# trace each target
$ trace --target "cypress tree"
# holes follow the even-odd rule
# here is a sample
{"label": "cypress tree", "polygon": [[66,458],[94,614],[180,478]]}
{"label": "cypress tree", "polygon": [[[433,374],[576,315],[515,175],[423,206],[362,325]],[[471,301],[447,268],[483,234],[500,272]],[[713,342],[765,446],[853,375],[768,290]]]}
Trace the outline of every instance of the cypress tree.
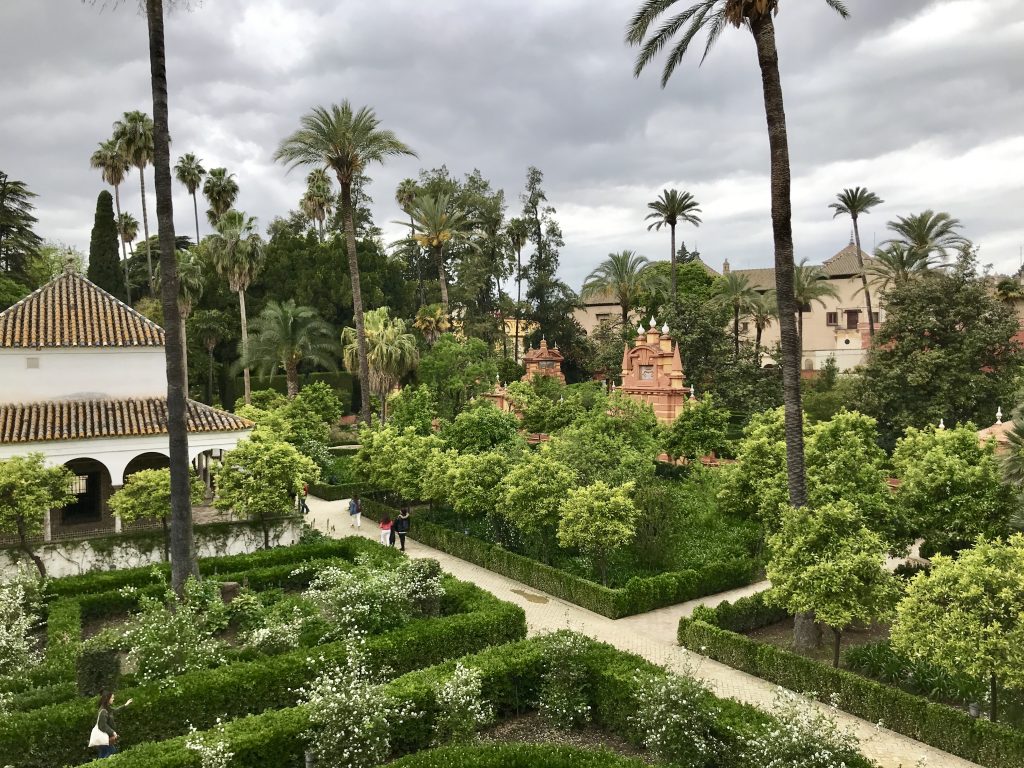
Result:
{"label": "cypress tree", "polygon": [[126,296],[123,273],[120,266],[118,243],[118,233],[114,216],[112,195],[105,190],[98,195],[94,224],[91,235],[87,275],[88,279],[110,293],[123,300]]}

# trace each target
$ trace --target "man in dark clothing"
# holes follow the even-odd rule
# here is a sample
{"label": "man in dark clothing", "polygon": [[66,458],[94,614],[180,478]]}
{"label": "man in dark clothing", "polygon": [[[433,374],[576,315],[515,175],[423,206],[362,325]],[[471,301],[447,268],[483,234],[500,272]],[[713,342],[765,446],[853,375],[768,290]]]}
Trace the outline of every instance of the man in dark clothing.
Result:
{"label": "man in dark clothing", "polygon": [[408,507],[403,507],[395,521],[392,529],[393,535],[397,533],[401,544],[401,551],[405,552],[405,546],[406,536],[410,527],[410,511]]}

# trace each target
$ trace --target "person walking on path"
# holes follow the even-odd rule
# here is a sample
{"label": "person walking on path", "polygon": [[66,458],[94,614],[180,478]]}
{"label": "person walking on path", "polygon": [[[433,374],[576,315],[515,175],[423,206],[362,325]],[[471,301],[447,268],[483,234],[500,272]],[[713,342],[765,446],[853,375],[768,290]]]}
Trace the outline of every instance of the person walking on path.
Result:
{"label": "person walking on path", "polygon": [[400,540],[401,552],[405,551],[406,536],[410,527],[410,508],[406,506],[401,508],[400,512],[394,523],[393,529],[397,534]]}
{"label": "person walking on path", "polygon": [[349,501],[350,528],[361,528],[361,513],[362,509],[360,500],[358,494],[355,494]]}
{"label": "person walking on path", "polygon": [[310,509],[308,505],[307,499],[309,492],[309,484],[304,482],[303,485],[301,500],[301,513],[304,515],[309,513]]}
{"label": "person walking on path", "polygon": [[108,744],[98,744],[99,758],[106,758],[118,752],[119,736],[115,729],[114,713],[122,710],[132,703],[132,698],[119,707],[114,707],[114,692],[103,692],[100,697],[97,717],[96,728],[106,735]]}
{"label": "person walking on path", "polygon": [[385,515],[381,520],[379,524],[380,534],[380,543],[384,546],[390,546],[390,541],[392,534],[392,529],[393,523],[389,516]]}

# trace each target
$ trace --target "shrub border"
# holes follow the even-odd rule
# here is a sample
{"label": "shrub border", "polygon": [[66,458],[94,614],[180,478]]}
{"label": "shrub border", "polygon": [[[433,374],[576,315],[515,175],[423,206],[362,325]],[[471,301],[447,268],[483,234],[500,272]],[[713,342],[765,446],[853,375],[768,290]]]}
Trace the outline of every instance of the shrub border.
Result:
{"label": "shrub border", "polygon": [[[632,577],[622,588],[610,588],[509,551],[499,546],[424,520],[417,520],[412,535],[419,542],[612,619],[626,617],[751,584],[757,577],[759,566],[756,560],[749,558],[735,558],[711,564],[700,570],[689,569],[646,577]],[[363,499],[363,515],[371,520],[379,520],[382,512],[394,517],[398,511],[376,500]]]}
{"label": "shrub border", "polygon": [[772,645],[757,642],[739,633],[781,620],[778,610],[765,605],[763,594],[757,594],[732,603],[724,602],[714,609],[700,608],[693,617],[680,619],[677,638],[680,645],[732,667],[798,692],[807,693],[825,701],[833,702],[842,710],[871,722],[880,722],[888,729],[990,768],[1018,768],[1024,764],[1024,733],[1007,726],[971,717],[966,713],[842,669],[837,669]]}

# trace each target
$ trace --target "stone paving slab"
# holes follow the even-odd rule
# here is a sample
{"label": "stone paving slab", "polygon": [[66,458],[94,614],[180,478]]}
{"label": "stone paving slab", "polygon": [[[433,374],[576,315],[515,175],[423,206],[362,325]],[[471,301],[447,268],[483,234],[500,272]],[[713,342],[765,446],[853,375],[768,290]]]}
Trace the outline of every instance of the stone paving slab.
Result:
{"label": "stone paving slab", "polygon": [[[768,587],[765,582],[623,619],[613,620],[427,546],[408,538],[407,551],[410,557],[437,559],[446,571],[524,609],[530,636],[560,629],[572,629],[676,671],[691,674],[703,680],[715,694],[769,710],[780,687],[678,646],[675,637],[679,617],[690,614],[697,604],[716,605],[724,600],[734,600]],[[884,768],[912,768],[920,763],[929,768],[972,768],[973,763],[820,703],[807,700],[807,705],[828,711],[842,727],[849,729],[857,736],[863,753]],[[376,540],[380,536],[375,522],[365,519],[359,529],[350,528],[347,500],[329,502],[310,496],[308,522],[327,535],[338,538],[355,535]]]}

